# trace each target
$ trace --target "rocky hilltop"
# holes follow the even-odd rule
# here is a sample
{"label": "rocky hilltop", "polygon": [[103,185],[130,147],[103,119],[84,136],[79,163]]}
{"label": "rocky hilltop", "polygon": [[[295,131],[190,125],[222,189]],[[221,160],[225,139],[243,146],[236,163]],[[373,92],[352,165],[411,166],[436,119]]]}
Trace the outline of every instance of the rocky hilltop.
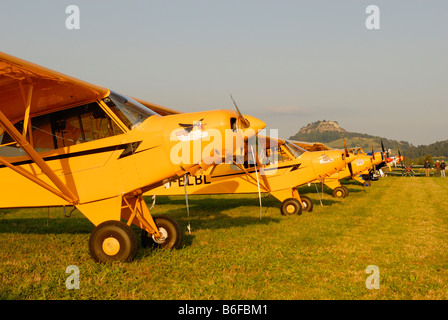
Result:
{"label": "rocky hilltop", "polygon": [[347,132],[346,130],[339,126],[338,122],[336,121],[330,121],[322,120],[324,121],[319,121],[313,122],[304,127],[300,128],[299,134],[323,133],[326,132],[339,132],[343,133]]}
{"label": "rocky hilltop", "polygon": [[381,144],[381,139],[385,147],[392,150],[392,154],[396,155],[399,148],[405,157],[422,160],[427,154],[436,157],[444,158],[448,157],[448,140],[442,141],[438,141],[429,145],[414,146],[405,141],[398,141],[362,133],[350,132],[341,127],[337,121],[331,121],[321,120],[310,123],[303,127],[294,135],[288,139],[307,142],[320,142],[334,148],[344,148],[343,136],[348,147],[362,147],[367,153],[373,148],[378,151],[382,149]]}
{"label": "rocky hilltop", "polygon": [[290,139],[300,141],[317,142],[321,142],[326,143],[337,140],[342,139],[342,136],[347,134],[348,132],[339,125],[337,121],[333,121],[319,120],[320,121],[313,122],[301,128],[294,136],[290,137]]}

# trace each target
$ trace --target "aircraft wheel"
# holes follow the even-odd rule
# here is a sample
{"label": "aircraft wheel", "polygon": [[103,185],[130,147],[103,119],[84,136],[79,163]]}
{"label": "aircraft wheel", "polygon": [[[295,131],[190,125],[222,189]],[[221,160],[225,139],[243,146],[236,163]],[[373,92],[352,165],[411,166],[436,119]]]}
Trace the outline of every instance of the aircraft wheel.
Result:
{"label": "aircraft wheel", "polygon": [[133,260],[137,254],[138,246],[137,238],[133,230],[126,224],[120,221],[106,221],[95,227],[90,236],[89,241],[89,249],[92,257],[96,262],[107,263],[116,261],[123,262],[128,262]]}
{"label": "aircraft wheel", "polygon": [[312,212],[313,208],[313,203],[311,199],[309,197],[305,196],[300,196],[302,203],[302,211],[308,212]]}
{"label": "aircraft wheel", "polygon": [[370,187],[371,185],[371,181],[365,181],[363,184],[364,187]]}
{"label": "aircraft wheel", "polygon": [[335,187],[337,188],[333,189],[332,196],[335,197],[340,198],[344,198],[345,196],[345,192],[343,188],[341,187]]}
{"label": "aircraft wheel", "polygon": [[345,193],[344,198],[348,196],[349,195],[349,191],[347,187],[345,186],[341,186],[341,188],[343,188]]}
{"label": "aircraft wheel", "polygon": [[183,238],[183,234],[180,226],[178,222],[172,218],[167,216],[162,215],[153,218],[162,236],[161,238],[156,238],[152,235],[148,234],[148,232],[142,229],[141,238],[142,246],[146,248],[146,247],[166,249],[178,249],[181,245]]}
{"label": "aircraft wheel", "polygon": [[301,215],[302,213],[302,206],[299,201],[293,198],[289,198],[285,200],[282,203],[280,210],[282,215]]}

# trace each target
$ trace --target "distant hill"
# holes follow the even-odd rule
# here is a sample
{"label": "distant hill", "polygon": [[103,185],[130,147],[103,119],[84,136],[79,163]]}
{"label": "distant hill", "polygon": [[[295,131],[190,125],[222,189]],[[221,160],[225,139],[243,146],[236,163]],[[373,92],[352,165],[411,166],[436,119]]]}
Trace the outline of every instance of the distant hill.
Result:
{"label": "distant hill", "polygon": [[399,148],[402,155],[409,159],[416,159],[425,157],[427,155],[434,157],[443,157],[448,158],[448,140],[443,141],[439,141],[429,145],[423,145],[415,146],[405,141],[400,141],[388,139],[381,137],[362,133],[350,132],[342,128],[337,121],[331,121],[321,120],[310,123],[302,128],[294,135],[288,139],[307,142],[320,142],[335,148],[343,148],[343,136],[348,147],[361,147],[367,152],[371,151],[373,145],[373,149],[377,151],[381,150],[381,139],[386,148],[391,150],[391,155],[397,155]]}

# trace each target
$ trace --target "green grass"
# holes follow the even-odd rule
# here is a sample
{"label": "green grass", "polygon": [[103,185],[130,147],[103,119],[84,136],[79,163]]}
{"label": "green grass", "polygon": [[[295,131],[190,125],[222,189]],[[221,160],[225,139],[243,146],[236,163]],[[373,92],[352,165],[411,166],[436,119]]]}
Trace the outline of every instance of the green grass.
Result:
{"label": "green grass", "polygon": [[[62,209],[4,209],[0,211],[0,299],[275,299],[446,299],[448,295],[448,214],[447,201],[448,179],[434,178],[409,178],[387,177],[366,188],[351,182],[345,182],[351,193],[345,200],[332,198],[328,189],[324,189],[321,207],[314,186],[299,189],[314,200],[314,211],[300,216],[280,216],[278,201],[271,196],[263,198],[263,217],[260,222],[257,195],[195,196],[189,197],[192,234],[185,234],[182,248],[176,251],[146,250],[141,248],[134,262],[106,265],[94,263],[88,253],[88,239],[93,225],[76,210],[70,218],[64,218]],[[183,197],[159,197],[152,214],[167,214],[177,219],[185,231],[188,221]],[[80,290],[68,290],[64,284],[69,275],[64,272],[68,265],[77,265],[80,271]],[[380,289],[367,289],[365,283],[368,276],[365,272],[368,265],[377,265],[380,272]]]}

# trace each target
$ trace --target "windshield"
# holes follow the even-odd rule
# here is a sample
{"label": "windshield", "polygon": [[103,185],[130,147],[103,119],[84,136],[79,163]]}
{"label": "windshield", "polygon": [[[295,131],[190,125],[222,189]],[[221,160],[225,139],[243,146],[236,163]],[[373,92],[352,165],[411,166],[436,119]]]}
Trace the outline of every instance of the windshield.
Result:
{"label": "windshield", "polygon": [[140,124],[146,119],[151,116],[158,114],[136,101],[126,96],[119,94],[115,92],[111,91],[109,97],[102,99],[107,105],[120,119],[128,128],[132,130]]}
{"label": "windshield", "polygon": [[301,156],[304,152],[308,152],[306,150],[298,146],[293,143],[292,143],[287,140],[285,140],[285,144],[289,151],[297,158]]}

